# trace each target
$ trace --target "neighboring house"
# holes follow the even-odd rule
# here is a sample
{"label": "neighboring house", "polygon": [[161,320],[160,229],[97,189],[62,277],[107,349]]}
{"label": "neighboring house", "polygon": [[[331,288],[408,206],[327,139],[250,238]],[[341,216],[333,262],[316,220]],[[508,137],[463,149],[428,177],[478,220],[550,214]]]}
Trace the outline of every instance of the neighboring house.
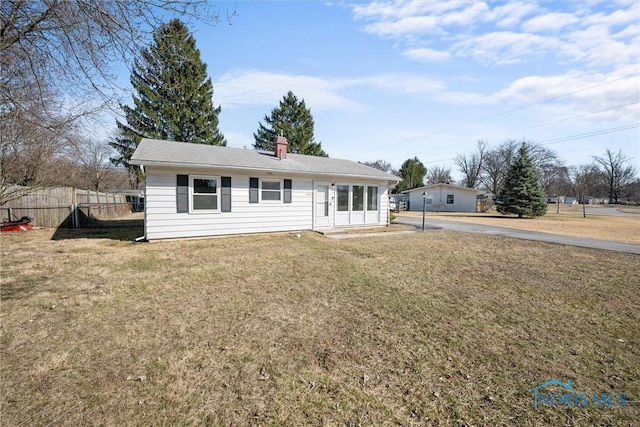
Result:
{"label": "neighboring house", "polygon": [[609,200],[605,198],[600,198],[592,196],[586,196],[582,199],[579,199],[578,202],[581,203],[596,205],[597,204],[608,204]]}
{"label": "neighboring house", "polygon": [[131,159],[131,164],[143,166],[145,174],[145,237],[149,240],[197,237],[251,233],[325,229],[330,228],[387,225],[389,215],[388,186],[397,183],[400,178],[353,161],[287,153],[287,139],[279,136],[274,143],[274,152],[147,139],[142,139]]}
{"label": "neighboring house", "polygon": [[564,204],[571,205],[578,204],[578,199],[574,197],[570,197],[566,196],[568,197],[564,197]]}
{"label": "neighboring house", "polygon": [[547,198],[547,204],[552,204],[561,203],[559,204],[565,203],[565,197],[563,196],[550,196],[548,197]]}
{"label": "neighboring house", "polygon": [[423,194],[426,193],[426,210],[430,212],[476,212],[477,208],[478,196],[484,193],[483,191],[470,188],[441,183],[404,191],[403,193],[409,195],[409,209],[412,211],[423,211]]}

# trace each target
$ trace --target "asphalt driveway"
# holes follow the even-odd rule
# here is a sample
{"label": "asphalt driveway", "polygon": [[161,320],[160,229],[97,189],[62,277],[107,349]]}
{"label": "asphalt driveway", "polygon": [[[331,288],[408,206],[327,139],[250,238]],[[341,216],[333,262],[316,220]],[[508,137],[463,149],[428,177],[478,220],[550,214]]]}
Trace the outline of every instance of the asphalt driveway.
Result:
{"label": "asphalt driveway", "polygon": [[[627,207],[628,212],[621,211],[619,207],[611,206],[598,207],[592,206],[585,206],[585,210],[587,215],[600,215],[623,216],[634,216],[640,219],[640,209]],[[637,210],[637,212],[632,212],[631,209]],[[551,211],[551,205],[549,205]],[[579,211],[582,212],[582,210]]]}
{"label": "asphalt driveway", "polygon": [[[549,233],[478,224],[473,224],[451,221],[427,218],[426,223],[426,227],[430,229],[435,228],[463,232],[486,234],[507,237],[568,245],[621,252],[640,255],[640,245],[636,244],[624,243],[593,239],[567,236]],[[402,217],[398,217],[393,221],[396,223],[412,225],[420,229],[422,228],[422,218]]]}

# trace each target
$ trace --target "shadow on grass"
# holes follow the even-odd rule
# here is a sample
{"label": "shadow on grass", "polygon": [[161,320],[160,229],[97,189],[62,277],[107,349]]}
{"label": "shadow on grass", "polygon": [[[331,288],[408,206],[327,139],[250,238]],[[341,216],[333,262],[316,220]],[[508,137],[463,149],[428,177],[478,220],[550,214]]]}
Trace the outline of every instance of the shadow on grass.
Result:
{"label": "shadow on grass", "polygon": [[90,223],[83,224],[83,227],[78,229],[62,228],[57,228],[51,239],[56,240],[81,239],[107,239],[123,241],[132,241],[144,235],[144,219],[126,219],[102,220],[92,219]]}
{"label": "shadow on grass", "polygon": [[46,288],[40,287],[41,283],[27,282],[19,285],[15,283],[4,285],[0,288],[0,297],[3,301],[24,299],[32,297],[37,294],[42,293],[54,294],[58,291],[53,288]]}

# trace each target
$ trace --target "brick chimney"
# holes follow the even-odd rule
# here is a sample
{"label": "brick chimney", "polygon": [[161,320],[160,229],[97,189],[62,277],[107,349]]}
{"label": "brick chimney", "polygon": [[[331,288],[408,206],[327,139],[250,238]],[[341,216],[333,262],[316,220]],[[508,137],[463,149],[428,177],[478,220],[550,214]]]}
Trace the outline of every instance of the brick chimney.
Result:
{"label": "brick chimney", "polygon": [[288,142],[286,138],[282,136],[277,136],[274,142],[274,148],[275,156],[281,159],[286,159],[287,155],[287,148]]}

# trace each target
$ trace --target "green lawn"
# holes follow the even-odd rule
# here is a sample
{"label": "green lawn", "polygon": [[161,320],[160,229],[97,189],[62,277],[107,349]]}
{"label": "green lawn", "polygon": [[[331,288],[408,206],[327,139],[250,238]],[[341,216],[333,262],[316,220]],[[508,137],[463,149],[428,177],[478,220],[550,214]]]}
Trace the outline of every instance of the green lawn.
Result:
{"label": "green lawn", "polygon": [[624,393],[628,400],[640,401],[640,258],[632,255],[444,231],[334,241],[310,232],[299,238],[286,234],[140,244],[126,242],[127,231],[114,234],[69,231],[56,233],[41,231],[0,236],[2,269],[1,306],[1,424],[7,425],[450,425],[634,425],[640,417],[639,403],[616,407],[534,407],[532,389],[552,378],[570,383],[579,393]]}

